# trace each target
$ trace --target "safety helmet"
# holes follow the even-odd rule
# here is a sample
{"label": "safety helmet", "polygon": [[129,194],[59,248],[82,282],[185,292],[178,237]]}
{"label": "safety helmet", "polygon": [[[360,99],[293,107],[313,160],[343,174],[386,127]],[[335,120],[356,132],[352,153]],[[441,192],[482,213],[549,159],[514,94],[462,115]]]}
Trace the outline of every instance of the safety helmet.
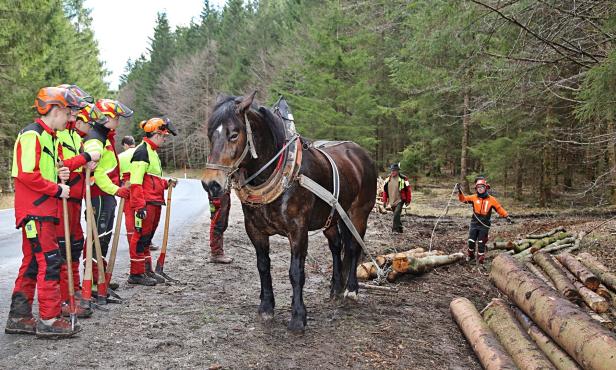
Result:
{"label": "safety helmet", "polygon": [[147,133],[152,133],[171,134],[176,137],[177,133],[171,122],[168,118],[160,118],[156,117],[148,120],[140,121],[140,127]]}
{"label": "safety helmet", "polygon": [[475,188],[477,188],[479,186],[485,186],[488,190],[490,187],[485,178],[478,178],[475,183]]}
{"label": "safety helmet", "polygon": [[54,87],[45,87],[40,89],[34,102],[34,106],[40,115],[46,115],[51,109],[55,105],[65,108],[69,108],[75,110],[84,108],[87,103],[69,90],[64,88]]}
{"label": "safety helmet", "polygon": [[96,107],[105,115],[112,119],[117,117],[121,117],[128,118],[132,116],[134,112],[129,108],[127,106],[116,100],[108,99],[99,99],[96,103]]}
{"label": "safety helmet", "polygon": [[82,99],[88,103],[94,103],[94,98],[78,86],[73,84],[63,84],[56,87],[63,88],[64,88],[70,91],[78,97]]}
{"label": "safety helmet", "polygon": [[102,113],[96,106],[95,104],[90,103],[78,112],[76,119],[89,124],[93,126],[96,124],[103,125],[110,119]]}

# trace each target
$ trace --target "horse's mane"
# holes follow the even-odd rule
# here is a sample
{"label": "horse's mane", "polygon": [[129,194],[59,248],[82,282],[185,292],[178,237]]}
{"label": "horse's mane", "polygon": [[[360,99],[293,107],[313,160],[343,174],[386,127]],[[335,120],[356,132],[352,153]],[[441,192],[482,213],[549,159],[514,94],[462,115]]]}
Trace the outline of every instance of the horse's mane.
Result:
{"label": "horse's mane", "polygon": [[[238,121],[237,110],[237,102],[243,97],[229,96],[221,96],[217,101],[208,120],[207,131],[208,136],[211,137],[214,131],[225,122],[231,120]],[[284,124],[281,119],[271,112],[271,110],[263,106],[257,107],[254,103],[251,109],[252,115],[257,115],[267,126],[272,134],[275,141],[276,148],[280,148],[284,145],[285,139],[285,135]]]}

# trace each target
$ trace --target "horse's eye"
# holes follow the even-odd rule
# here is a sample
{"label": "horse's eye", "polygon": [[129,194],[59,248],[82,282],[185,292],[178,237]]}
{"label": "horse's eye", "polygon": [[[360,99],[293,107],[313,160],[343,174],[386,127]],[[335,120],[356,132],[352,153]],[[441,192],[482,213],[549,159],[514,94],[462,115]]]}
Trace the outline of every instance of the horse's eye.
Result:
{"label": "horse's eye", "polygon": [[238,140],[239,134],[236,132],[232,132],[234,133],[231,133],[229,137],[229,141],[232,141],[233,142]]}

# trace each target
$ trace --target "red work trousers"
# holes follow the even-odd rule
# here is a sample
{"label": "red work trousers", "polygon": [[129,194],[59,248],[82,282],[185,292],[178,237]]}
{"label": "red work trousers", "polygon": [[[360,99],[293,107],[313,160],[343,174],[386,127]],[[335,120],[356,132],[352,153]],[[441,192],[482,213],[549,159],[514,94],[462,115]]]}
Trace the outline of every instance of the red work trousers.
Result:
{"label": "red work trousers", "polygon": [[146,264],[150,270],[152,263],[150,252],[150,245],[155,232],[160,220],[162,206],[148,204],[146,207],[146,217],[142,222],[142,227],[140,231],[136,229],[131,239],[129,251],[130,255],[130,274],[136,275],[143,274],[146,270]]}
{"label": "red work trousers", "polygon": [[128,198],[125,202],[123,211],[125,222],[126,231],[128,244],[130,245],[131,241],[131,239],[135,231],[134,224],[135,224],[134,215],[134,210],[131,209],[129,200]]}
{"label": "red work trousers", "polygon": [[52,222],[35,220],[30,223],[32,230],[28,238],[25,230],[28,224],[22,227],[22,244],[23,258],[14,287],[9,317],[32,317],[32,305],[36,291],[38,297],[40,318],[46,320],[61,316],[61,302],[59,282],[60,278],[60,268],[62,260],[56,241],[56,226]]}
{"label": "red work trousers", "polygon": [[[82,205],[80,201],[69,200],[67,203],[70,234],[72,266],[71,267],[73,275],[73,287],[75,292],[80,291],[79,261],[84,245],[84,237],[81,222],[81,213]],[[60,222],[57,226],[56,230],[57,240],[63,260],[60,272],[60,287],[61,297],[63,301],[68,301],[68,276],[66,258],[66,253],[64,227],[63,212],[60,212]]]}

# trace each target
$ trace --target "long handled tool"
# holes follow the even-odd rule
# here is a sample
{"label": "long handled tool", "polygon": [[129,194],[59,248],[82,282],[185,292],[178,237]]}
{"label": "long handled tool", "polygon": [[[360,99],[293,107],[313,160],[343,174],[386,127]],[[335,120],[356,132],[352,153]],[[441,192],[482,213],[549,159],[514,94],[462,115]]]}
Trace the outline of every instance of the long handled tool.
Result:
{"label": "long handled tool", "polygon": [[[92,297],[92,247],[93,249],[92,240],[92,234],[91,232],[93,219],[90,217],[89,212],[86,212],[86,247],[85,268],[82,286],[82,297],[85,301],[90,302]],[[86,209],[88,208],[91,197],[90,178],[91,171],[89,167],[86,167],[86,173],[85,177],[86,185]]]}
{"label": "long handled tool", "polygon": [[62,198],[63,213],[64,229],[65,243],[66,259],[68,280],[69,302],[69,311],[70,315],[71,329],[74,330],[76,325],[77,317],[77,309],[75,301],[75,295],[73,282],[74,280],[72,268],[72,264],[71,243],[69,223],[68,212],[68,206],[66,198]]}
{"label": "long handled tool", "polygon": [[[94,218],[93,208],[91,200],[90,178],[89,177],[90,172],[88,168],[86,171],[86,211],[87,223],[89,231],[89,236],[92,236],[97,256],[97,268],[98,272],[97,287],[97,302],[100,306],[106,304],[107,291],[105,282],[104,261],[102,254],[102,249],[101,247],[97,229],[97,225],[95,225]],[[91,263],[92,254],[88,260]],[[89,238],[90,248],[91,251],[91,243]]]}
{"label": "long handled tool", "polygon": [[159,275],[172,282],[179,282],[178,280],[174,279],[169,276],[163,271],[166,253],[168,239],[169,233],[169,228],[171,209],[171,203],[173,186],[169,186],[167,194],[166,215],[165,219],[164,230],[162,245],[160,254],[156,265],[155,272]]}
{"label": "long handled tool", "polygon": [[125,199],[121,197],[120,203],[118,209],[118,214],[116,218],[116,223],[113,236],[112,246],[108,263],[107,268],[105,272],[106,285],[107,285],[109,294],[114,297],[121,300],[121,297],[116,294],[109,286],[114,269],[114,268],[121,229],[123,214],[125,203]]}

